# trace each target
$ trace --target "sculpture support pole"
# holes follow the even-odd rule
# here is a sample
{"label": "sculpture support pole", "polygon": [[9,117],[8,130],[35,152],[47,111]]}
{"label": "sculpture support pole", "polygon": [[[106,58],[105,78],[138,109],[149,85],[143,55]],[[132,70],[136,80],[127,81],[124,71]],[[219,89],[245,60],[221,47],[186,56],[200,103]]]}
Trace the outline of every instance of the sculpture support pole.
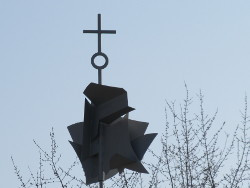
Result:
{"label": "sculpture support pole", "polygon": [[100,122],[99,125],[99,187],[102,188],[103,188],[104,175],[103,168],[103,152],[102,148],[103,138],[103,126]]}
{"label": "sculpture support pole", "polygon": [[[103,188],[104,182],[103,184],[104,180],[103,163],[103,152],[102,147],[103,137],[103,127],[101,123],[99,121],[99,188]],[[98,70],[98,84],[102,85],[102,70],[100,67]],[[98,32],[98,53],[101,53],[101,32]],[[98,31],[101,31],[101,16],[102,15],[98,14]]]}
{"label": "sculpture support pole", "polygon": [[100,181],[99,183],[99,187],[102,188],[103,188],[103,181]]}
{"label": "sculpture support pole", "polygon": [[98,69],[98,84],[102,85],[102,69]]}
{"label": "sculpture support pole", "polygon": [[[116,31],[114,30],[102,30],[101,27],[101,14],[98,14],[98,20],[97,30],[83,30],[83,33],[88,33],[97,34],[98,36],[98,52],[93,55],[91,59],[91,63],[94,68],[98,69],[98,84],[102,85],[102,69],[106,68],[106,67],[108,64],[108,58],[106,54],[102,52],[101,43],[101,35],[104,34],[116,34]],[[103,125],[101,124],[99,124],[99,177],[98,177],[100,188],[103,188],[103,183],[105,179],[105,175],[103,171],[103,151],[102,146],[103,138]],[[100,66],[96,64],[95,65],[94,59],[98,56],[102,56],[105,60],[105,61],[104,65]]]}

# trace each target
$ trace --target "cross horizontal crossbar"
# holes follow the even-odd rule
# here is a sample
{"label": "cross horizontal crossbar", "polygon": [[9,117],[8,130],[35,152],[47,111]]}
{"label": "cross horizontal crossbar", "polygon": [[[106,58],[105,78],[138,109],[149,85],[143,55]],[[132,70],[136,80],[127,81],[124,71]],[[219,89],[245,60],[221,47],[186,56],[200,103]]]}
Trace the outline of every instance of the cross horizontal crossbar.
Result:
{"label": "cross horizontal crossbar", "polygon": [[116,34],[116,30],[83,30],[83,33],[94,33],[107,34]]}

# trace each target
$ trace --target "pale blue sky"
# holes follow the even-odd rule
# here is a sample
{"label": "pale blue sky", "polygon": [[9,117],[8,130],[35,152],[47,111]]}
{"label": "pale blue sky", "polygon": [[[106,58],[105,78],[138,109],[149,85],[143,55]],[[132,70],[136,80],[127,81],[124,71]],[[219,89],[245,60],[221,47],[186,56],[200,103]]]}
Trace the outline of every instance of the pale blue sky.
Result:
{"label": "pale blue sky", "polygon": [[[35,169],[38,157],[31,139],[35,139],[44,146],[48,146],[48,134],[52,126],[55,128],[57,139],[65,159],[70,161],[74,159],[74,153],[68,142],[70,137],[65,127],[83,119],[84,96],[82,92],[89,83],[97,80],[97,71],[90,65],[90,59],[97,49],[97,35],[87,35],[82,33],[82,29],[97,29],[97,14],[102,13],[103,29],[117,29],[117,35],[103,35],[103,50],[109,57],[110,63],[103,73],[103,84],[122,87],[128,91],[129,104],[137,109],[129,115],[136,120],[148,121],[150,124],[148,132],[161,132],[164,128],[164,113],[165,99],[181,101],[185,96],[184,81],[188,84],[192,97],[202,89],[205,95],[206,110],[213,113],[218,106],[219,112],[218,124],[225,120],[229,130],[234,128],[240,117],[239,111],[243,106],[245,92],[250,93],[249,77],[250,65],[250,0],[190,0],[124,1],[112,0],[102,1],[92,0],[87,1],[45,0],[41,1],[31,0],[0,0],[0,112],[1,126],[0,141],[1,145],[0,166],[0,187],[17,187],[18,183],[14,174],[10,156],[13,155],[17,163],[25,174],[28,164]],[[158,147],[155,143],[151,148]]]}

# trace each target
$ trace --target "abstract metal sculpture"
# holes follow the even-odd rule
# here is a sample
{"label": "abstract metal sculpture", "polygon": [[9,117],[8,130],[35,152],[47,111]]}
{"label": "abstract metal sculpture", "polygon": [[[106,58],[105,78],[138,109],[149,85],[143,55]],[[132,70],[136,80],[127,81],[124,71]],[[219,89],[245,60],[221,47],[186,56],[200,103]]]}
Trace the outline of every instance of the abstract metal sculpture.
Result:
{"label": "abstract metal sculpture", "polygon": [[[100,84],[90,83],[84,91],[85,96],[89,99],[85,99],[85,105],[84,122],[80,122],[67,127],[72,138],[73,142],[70,142],[80,160],[86,176],[86,184],[88,184],[100,182],[100,187],[103,187],[103,181],[121,172],[126,168],[141,173],[147,173],[147,171],[141,163],[143,157],[149,146],[157,134],[145,134],[148,124],[145,122],[135,121],[128,118],[128,113],[135,109],[128,106],[127,93],[124,89],[110,86],[101,85],[101,75],[100,73],[103,68],[97,66],[99,79],[98,80]],[[95,32],[98,33],[98,52],[92,57],[91,61],[93,66],[94,58],[99,55],[106,57],[106,65],[108,61],[107,56],[101,52],[100,41],[101,41],[100,37],[101,33],[110,33],[110,31],[101,30],[100,20],[102,16],[98,15],[98,30]],[[93,33],[96,31],[89,30],[84,33]]]}

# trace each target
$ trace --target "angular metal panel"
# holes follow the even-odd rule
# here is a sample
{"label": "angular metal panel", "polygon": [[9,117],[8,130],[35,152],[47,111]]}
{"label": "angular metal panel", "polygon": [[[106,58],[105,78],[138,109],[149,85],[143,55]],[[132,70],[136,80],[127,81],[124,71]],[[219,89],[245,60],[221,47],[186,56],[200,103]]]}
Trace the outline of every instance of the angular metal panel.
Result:
{"label": "angular metal panel", "polygon": [[127,163],[126,168],[140,173],[147,173],[148,175],[148,172],[145,168],[141,163],[139,160],[137,163],[128,164]]}
{"label": "angular metal panel", "polygon": [[77,155],[81,162],[81,155],[82,149],[81,145],[73,142],[69,141],[75,151]]}
{"label": "angular metal panel", "polygon": [[110,168],[113,169],[124,169],[126,165],[127,166],[129,164],[135,163],[134,162],[134,160],[131,160],[119,154],[115,154],[111,157],[110,162]]}
{"label": "angular metal panel", "polygon": [[98,178],[97,180],[98,174],[98,155],[96,155],[91,157],[86,159],[87,160],[82,161],[82,166],[84,170],[86,178],[86,184],[89,184],[98,182]]}
{"label": "angular metal panel", "polygon": [[84,93],[90,100],[92,102],[97,106],[98,106],[108,101],[110,101],[117,97],[122,96],[120,95],[125,95],[124,98],[127,98],[127,92],[122,88],[107,86],[94,83],[90,83],[86,88],[84,91]]}
{"label": "angular metal panel", "polygon": [[117,111],[110,115],[102,119],[100,119],[101,121],[107,124],[110,124],[111,123],[118,118],[124,115],[125,114],[126,114],[134,110],[135,109],[130,107],[126,107],[121,110]]}
{"label": "angular metal panel", "polygon": [[131,142],[133,148],[139,160],[142,160],[143,157],[148,148],[154,139],[156,137],[157,133],[153,133],[151,134],[147,134],[143,136],[139,137]]}
{"label": "angular metal panel", "polygon": [[[104,126],[103,137],[104,138],[103,143],[103,148],[104,154],[103,152],[104,161],[103,159],[104,164],[104,168],[105,172],[111,169],[115,168],[119,168],[123,167],[125,160],[125,159],[129,161],[127,163],[137,162],[138,160],[136,155],[131,145],[129,135],[127,121],[126,119],[120,118],[120,121],[118,121],[110,125],[108,125]],[[117,155],[121,156],[123,160],[120,161],[120,165],[116,160],[111,161],[112,158]]]}
{"label": "angular metal panel", "polygon": [[74,142],[78,144],[82,144],[83,134],[83,122],[78,122],[80,123],[76,123],[67,127],[73,141]]}
{"label": "angular metal panel", "polygon": [[128,126],[130,137],[130,139],[131,141],[139,137],[144,135],[148,126],[148,123],[146,122],[142,122],[129,119],[128,120]]}
{"label": "angular metal panel", "polygon": [[90,138],[93,139],[97,136],[98,132],[98,126],[99,120],[96,113],[96,107],[92,104],[89,103],[87,99],[85,99],[85,104],[84,119],[84,123],[85,125]]}

